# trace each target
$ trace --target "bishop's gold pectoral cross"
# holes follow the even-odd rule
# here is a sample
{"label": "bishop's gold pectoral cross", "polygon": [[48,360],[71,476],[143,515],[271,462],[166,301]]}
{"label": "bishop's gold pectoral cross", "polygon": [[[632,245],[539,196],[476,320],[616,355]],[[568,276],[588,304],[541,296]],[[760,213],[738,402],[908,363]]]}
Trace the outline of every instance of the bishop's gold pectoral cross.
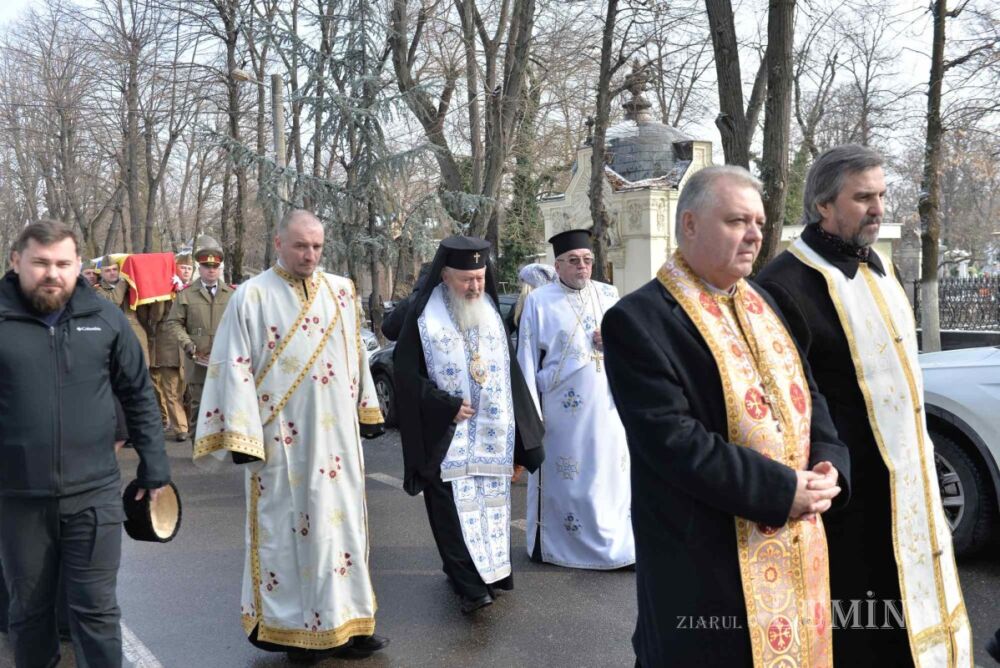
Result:
{"label": "bishop's gold pectoral cross", "polygon": [[599,374],[601,371],[601,361],[603,357],[601,353],[597,349],[592,349],[591,358],[596,364],[596,370]]}

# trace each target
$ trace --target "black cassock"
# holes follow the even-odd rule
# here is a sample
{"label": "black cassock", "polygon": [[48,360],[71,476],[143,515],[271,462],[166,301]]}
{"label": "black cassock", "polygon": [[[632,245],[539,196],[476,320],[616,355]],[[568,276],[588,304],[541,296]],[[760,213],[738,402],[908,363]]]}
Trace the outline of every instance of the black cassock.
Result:
{"label": "black cassock", "polygon": [[[700,668],[752,666],[752,653],[737,550],[735,515],[771,526],[785,525],[796,490],[796,473],[791,469],[748,448],[729,443],[727,417],[722,385],[714,358],[697,329],[674,298],[656,279],[624,297],[606,313],[601,326],[607,371],[616,406],[626,430],[631,457],[632,519],[636,546],[637,622],[632,642],[640,665],[647,667],[675,666]],[[817,392],[804,358],[804,371],[809,383],[813,409],[809,466],[828,460],[841,472],[842,493],[835,500],[835,507],[847,502],[849,466],[847,449],[837,438],[824,401]],[[760,295],[774,307],[771,297],[758,288]]]}
{"label": "black cassock", "polygon": [[[852,499],[849,507],[825,520],[830,560],[832,599],[843,601],[842,608],[846,611],[854,600],[862,601],[862,607],[868,599],[883,600],[900,601],[898,573],[893,546],[889,474],[874,437],[847,340],[823,276],[786,251],[773,260],[759,275],[760,282],[770,291],[789,325],[789,330],[810,364],[818,387],[828,400],[830,413],[840,437],[850,448],[852,467]],[[837,665],[864,666],[913,666],[906,629],[893,625],[892,629],[834,628],[833,643],[834,658]],[[804,242],[852,279],[856,276],[860,262],[825,240],[814,225],[808,225],[800,237]],[[869,266],[883,275],[886,270],[874,256]],[[879,624],[886,620],[879,614]],[[894,609],[903,610],[897,602]]]}
{"label": "black cassock", "polygon": [[[394,353],[394,382],[404,460],[404,489],[411,495],[423,494],[431,528],[443,562],[443,569],[458,594],[472,600],[492,591],[482,580],[465,545],[450,483],[441,482],[440,466],[446,454],[455,430],[454,420],[463,400],[441,390],[429,379],[417,321],[424,309],[431,292],[440,282],[441,269],[445,266],[445,255],[440,248],[427,281],[411,302]],[[534,472],[545,458],[542,443],[544,431],[508,337],[511,365],[511,389],[516,433],[514,462]],[[486,299],[497,309],[498,299],[491,269],[487,264]],[[491,585],[501,589],[512,589],[512,577]]]}

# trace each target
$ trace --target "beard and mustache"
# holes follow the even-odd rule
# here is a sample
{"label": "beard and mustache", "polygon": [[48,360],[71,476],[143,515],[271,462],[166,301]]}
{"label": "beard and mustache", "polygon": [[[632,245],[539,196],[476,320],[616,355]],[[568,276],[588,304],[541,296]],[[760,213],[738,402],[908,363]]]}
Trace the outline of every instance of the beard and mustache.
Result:
{"label": "beard and mustache", "polygon": [[[71,295],[71,291],[66,290],[61,282],[57,281],[43,281],[36,285],[33,291],[25,295],[31,307],[40,314],[49,314],[57,311],[64,307]],[[59,291],[52,293],[43,290],[47,287],[59,287]]]}
{"label": "beard and mustache", "polygon": [[[865,216],[861,221],[860,225],[857,231],[848,241],[856,247],[861,248],[869,247],[877,241],[882,220],[882,216]],[[878,223],[878,225],[873,225],[873,223]]]}
{"label": "beard and mustache", "polygon": [[484,293],[473,299],[468,299],[462,294],[457,294],[449,288],[450,295],[451,314],[455,325],[462,333],[477,328],[492,322],[493,310],[484,297]]}

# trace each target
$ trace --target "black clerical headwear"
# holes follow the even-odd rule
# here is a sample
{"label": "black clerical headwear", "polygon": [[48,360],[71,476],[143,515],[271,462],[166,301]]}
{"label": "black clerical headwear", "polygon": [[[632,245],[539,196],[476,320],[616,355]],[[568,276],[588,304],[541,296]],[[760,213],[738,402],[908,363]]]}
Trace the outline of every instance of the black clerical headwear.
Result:
{"label": "black clerical headwear", "polygon": [[451,236],[441,241],[440,248],[444,250],[444,264],[448,267],[460,270],[474,270],[486,267],[490,246],[489,242],[477,237]]}
{"label": "black clerical headwear", "polygon": [[591,242],[592,238],[591,230],[587,229],[579,229],[566,231],[555,235],[547,241],[553,246],[554,257],[558,257],[567,252],[580,249],[592,250]]}

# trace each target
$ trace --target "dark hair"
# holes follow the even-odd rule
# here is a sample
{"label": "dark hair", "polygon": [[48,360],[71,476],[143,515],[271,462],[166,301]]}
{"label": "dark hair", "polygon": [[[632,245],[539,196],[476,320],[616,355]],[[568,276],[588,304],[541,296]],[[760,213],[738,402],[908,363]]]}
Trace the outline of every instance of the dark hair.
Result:
{"label": "dark hair", "polygon": [[882,166],[884,161],[879,153],[865,146],[857,144],[845,144],[828,149],[817,158],[809,170],[806,180],[803,198],[803,224],[819,223],[822,218],[818,210],[818,206],[828,204],[836,199],[842,189],[845,176],[851,174]]}
{"label": "dark hair", "polygon": [[14,244],[12,250],[20,254],[24,251],[31,239],[41,245],[49,246],[68,238],[73,240],[75,250],[79,253],[79,241],[74,230],[62,222],[49,219],[43,219],[27,225],[21,232]]}

